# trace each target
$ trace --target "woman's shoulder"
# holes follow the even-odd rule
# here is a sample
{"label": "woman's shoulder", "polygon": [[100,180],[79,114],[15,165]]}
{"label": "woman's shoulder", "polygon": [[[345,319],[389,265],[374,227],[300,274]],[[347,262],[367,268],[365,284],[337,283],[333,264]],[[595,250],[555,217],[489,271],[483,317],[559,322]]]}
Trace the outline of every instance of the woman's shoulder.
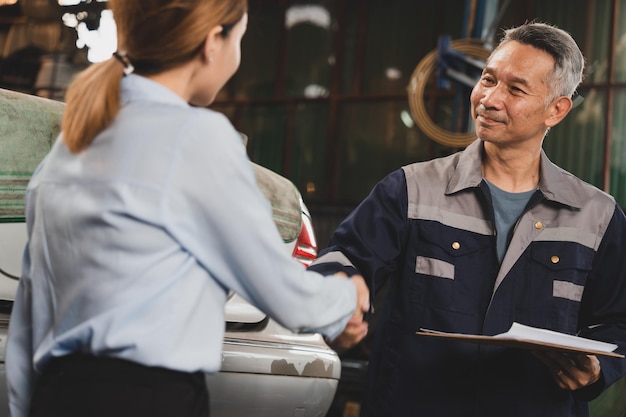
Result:
{"label": "woman's shoulder", "polygon": [[220,127],[235,130],[231,123],[229,119],[223,113],[207,108],[195,107],[191,107],[190,110],[191,110],[189,114],[192,122],[202,124],[204,123],[213,125],[216,127]]}

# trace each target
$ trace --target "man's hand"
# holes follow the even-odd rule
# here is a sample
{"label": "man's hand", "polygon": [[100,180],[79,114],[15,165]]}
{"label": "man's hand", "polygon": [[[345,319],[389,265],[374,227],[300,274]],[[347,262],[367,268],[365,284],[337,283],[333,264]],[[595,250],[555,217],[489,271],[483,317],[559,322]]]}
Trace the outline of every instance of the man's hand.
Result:
{"label": "man's hand", "polygon": [[[368,329],[368,324],[364,319],[364,314],[370,309],[369,290],[362,276],[355,275],[350,278],[356,287],[357,293],[357,306],[353,315],[348,322],[343,332],[329,344],[335,350],[341,351],[345,350],[355,345],[359,342],[367,335]],[[337,274],[341,276],[346,274]]]}
{"label": "man's hand", "polygon": [[600,363],[596,356],[582,354],[567,355],[556,352],[542,352],[536,351],[534,353],[550,370],[558,386],[564,389],[571,390],[576,390],[590,385],[599,380],[601,372]]}

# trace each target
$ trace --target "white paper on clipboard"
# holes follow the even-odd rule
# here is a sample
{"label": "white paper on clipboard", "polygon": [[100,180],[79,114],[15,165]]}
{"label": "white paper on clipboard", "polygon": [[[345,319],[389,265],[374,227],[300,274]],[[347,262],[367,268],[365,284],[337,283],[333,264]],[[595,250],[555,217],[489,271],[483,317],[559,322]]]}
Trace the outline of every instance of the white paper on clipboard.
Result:
{"label": "white paper on clipboard", "polygon": [[540,328],[531,327],[517,323],[513,323],[509,331],[494,336],[476,335],[456,333],[450,333],[427,329],[420,329],[417,335],[443,338],[464,341],[481,344],[488,344],[534,350],[555,350],[563,352],[610,356],[623,358],[624,355],[613,352],[619,345],[589,339]]}

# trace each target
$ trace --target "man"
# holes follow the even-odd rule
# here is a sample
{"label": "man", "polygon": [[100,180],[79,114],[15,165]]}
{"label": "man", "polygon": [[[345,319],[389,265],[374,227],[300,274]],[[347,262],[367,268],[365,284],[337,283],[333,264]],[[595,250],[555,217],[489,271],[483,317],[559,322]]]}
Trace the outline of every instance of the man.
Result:
{"label": "man", "polygon": [[369,368],[369,382],[360,415],[370,417],[428,416],[433,417],[588,416],[588,401],[598,396],[604,388],[626,374],[626,359],[538,352],[418,336],[420,328],[459,333],[493,335],[507,331],[513,322],[619,344],[618,352],[626,353],[626,217],[611,197],[552,164],[541,150],[548,129],[558,124],[572,108],[572,97],[582,79],[584,59],[572,36],[555,27],[534,22],[506,31],[504,38],[492,54],[470,97],[478,139],[462,152],[436,160],[406,166],[384,178],[340,226],[312,268],[325,274],[339,270],[365,276],[373,293],[388,281],[387,297],[377,319],[377,328]]}

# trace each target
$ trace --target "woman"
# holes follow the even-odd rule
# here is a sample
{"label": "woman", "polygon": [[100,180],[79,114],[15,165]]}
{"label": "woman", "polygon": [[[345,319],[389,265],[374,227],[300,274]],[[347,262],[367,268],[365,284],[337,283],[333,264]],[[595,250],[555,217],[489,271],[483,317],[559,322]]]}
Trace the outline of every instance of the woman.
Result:
{"label": "woman", "polygon": [[26,214],[29,239],[11,321],[6,362],[12,416],[208,416],[208,396],[203,373],[219,371],[224,327],[224,306],[229,289],[235,291],[287,327],[297,331],[315,331],[353,343],[368,331],[361,317],[368,307],[366,286],[361,278],[324,277],[307,271],[284,253],[283,244],[272,221],[270,208],[257,187],[241,138],[224,116],[206,109],[240,63],[240,43],[247,23],[246,0],[110,0],[110,5],[117,23],[119,49],[115,56],[84,71],[69,88],[61,135],[32,178],[26,193]]}

